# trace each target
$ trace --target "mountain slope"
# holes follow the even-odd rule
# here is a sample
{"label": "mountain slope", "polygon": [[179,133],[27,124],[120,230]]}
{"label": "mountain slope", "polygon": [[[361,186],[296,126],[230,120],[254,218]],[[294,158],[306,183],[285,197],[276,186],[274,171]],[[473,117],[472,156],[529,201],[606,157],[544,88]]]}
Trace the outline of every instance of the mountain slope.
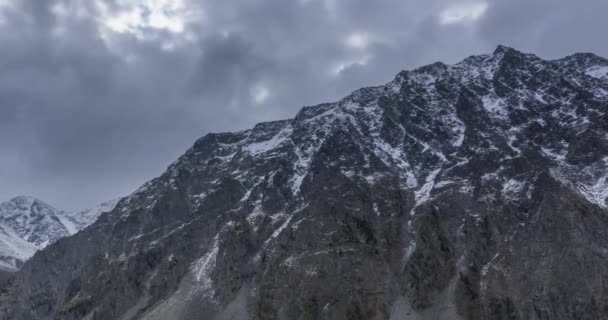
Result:
{"label": "mountain slope", "polygon": [[608,306],[607,293],[608,231],[607,189],[608,139],[608,81],[600,71],[608,65],[605,59],[589,54],[578,54],[551,62],[503,46],[490,55],[472,56],[453,66],[437,63],[411,71],[403,71],[388,85],[362,89],[337,102],[303,108],[294,119],[257,124],[252,130],[208,135],[202,138],[159,177],[145,184],[88,228],[37,253],[0,293],[0,319],[375,319],[599,319]]}
{"label": "mountain slope", "polygon": [[24,196],[19,196],[0,204],[0,269],[11,271],[16,270],[37,251],[56,241],[61,238],[68,236],[89,225],[104,211],[110,211],[117,202],[116,200],[105,203],[96,208],[73,212],[66,212],[58,210],[36,198]]}

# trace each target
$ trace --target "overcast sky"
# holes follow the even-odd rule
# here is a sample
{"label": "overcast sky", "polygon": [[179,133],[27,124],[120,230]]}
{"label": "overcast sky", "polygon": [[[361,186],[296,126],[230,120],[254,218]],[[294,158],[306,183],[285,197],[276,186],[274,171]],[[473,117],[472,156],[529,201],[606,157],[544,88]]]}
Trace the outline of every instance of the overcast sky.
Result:
{"label": "overcast sky", "polygon": [[209,132],[245,129],[258,122],[292,117],[301,106],[336,100],[357,88],[389,82],[399,71],[438,61],[454,63],[471,54],[490,53],[500,43],[547,58],[555,58],[582,51],[608,56],[608,44],[606,40],[608,0],[445,0],[89,0],[85,1],[35,0],[0,0],[0,202],[16,195],[34,195],[61,209],[76,209],[128,194],[144,182],[158,175],[199,137]]}

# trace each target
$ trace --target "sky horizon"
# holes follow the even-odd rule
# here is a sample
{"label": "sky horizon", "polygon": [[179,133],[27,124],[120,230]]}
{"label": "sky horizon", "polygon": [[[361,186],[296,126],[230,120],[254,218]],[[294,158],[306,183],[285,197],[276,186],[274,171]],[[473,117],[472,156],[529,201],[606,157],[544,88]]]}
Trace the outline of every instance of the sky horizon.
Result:
{"label": "sky horizon", "polygon": [[105,201],[129,194],[145,182],[157,176],[205,133],[246,129],[259,122],[291,118],[303,106],[336,101],[358,88],[387,83],[399,72],[439,61],[452,64],[472,55],[491,53],[500,44],[547,59],[556,59],[578,52],[590,52],[608,58],[608,43],[601,40],[608,27],[608,20],[602,17],[608,10],[608,2],[597,0],[577,2],[540,0],[533,2],[521,0],[467,1],[424,1],[266,0],[241,1],[99,0],[88,2],[61,0],[0,0],[0,203],[18,195],[34,196],[59,209],[72,210],[95,206]]}

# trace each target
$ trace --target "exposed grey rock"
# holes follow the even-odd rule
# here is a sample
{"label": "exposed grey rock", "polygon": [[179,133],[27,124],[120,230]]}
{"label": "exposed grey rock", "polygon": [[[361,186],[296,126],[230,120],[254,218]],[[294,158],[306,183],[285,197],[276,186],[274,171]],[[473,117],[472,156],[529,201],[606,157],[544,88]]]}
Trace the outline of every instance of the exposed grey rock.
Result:
{"label": "exposed grey rock", "polygon": [[550,62],[501,45],[492,55],[472,56],[453,66],[437,63],[411,71],[403,71],[388,85],[362,89],[338,102],[303,108],[294,119],[259,124],[249,131],[205,135],[164,173],[121,201],[88,228],[37,253],[0,291],[0,319],[489,319],[602,319],[608,312],[608,180],[608,81],[602,73],[607,60],[586,53]]}

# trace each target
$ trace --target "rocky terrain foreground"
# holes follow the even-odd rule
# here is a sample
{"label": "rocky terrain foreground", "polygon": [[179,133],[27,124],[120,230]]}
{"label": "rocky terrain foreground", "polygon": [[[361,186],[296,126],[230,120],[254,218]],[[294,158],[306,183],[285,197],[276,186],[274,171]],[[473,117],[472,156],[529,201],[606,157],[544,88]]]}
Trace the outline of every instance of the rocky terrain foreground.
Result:
{"label": "rocky terrain foreground", "polygon": [[368,319],[412,320],[451,319],[608,319],[608,60],[591,54],[577,54],[551,62],[500,45],[492,55],[472,56],[453,66],[439,63],[400,73],[387,85],[361,89],[338,102],[303,108],[293,119],[258,124],[251,130],[206,135],[162,174],[119,202],[115,209],[102,215],[93,225],[36,253],[23,267],[0,285],[0,319]]}

